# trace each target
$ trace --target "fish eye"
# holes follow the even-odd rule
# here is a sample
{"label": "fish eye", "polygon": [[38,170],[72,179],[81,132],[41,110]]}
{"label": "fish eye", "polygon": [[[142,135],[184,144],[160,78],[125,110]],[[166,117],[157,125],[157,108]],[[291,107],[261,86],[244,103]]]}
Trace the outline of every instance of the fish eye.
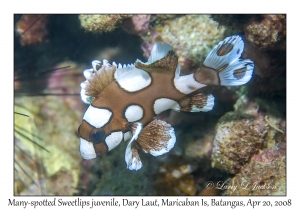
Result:
{"label": "fish eye", "polygon": [[92,130],[90,134],[90,141],[94,143],[94,144],[98,144],[102,142],[104,140],[105,136],[105,134],[103,130]]}

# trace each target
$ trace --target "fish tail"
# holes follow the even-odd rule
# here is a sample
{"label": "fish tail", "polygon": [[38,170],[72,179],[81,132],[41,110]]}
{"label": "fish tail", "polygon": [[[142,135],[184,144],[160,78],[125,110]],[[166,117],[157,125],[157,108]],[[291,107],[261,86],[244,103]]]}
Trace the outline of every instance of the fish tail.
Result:
{"label": "fish tail", "polygon": [[253,61],[249,59],[239,59],[244,49],[244,43],[241,37],[237,35],[235,35],[226,38],[217,45],[207,56],[204,62],[202,67],[194,75],[195,80],[201,84],[210,85],[236,86],[246,84],[251,78],[253,73],[254,65]]}

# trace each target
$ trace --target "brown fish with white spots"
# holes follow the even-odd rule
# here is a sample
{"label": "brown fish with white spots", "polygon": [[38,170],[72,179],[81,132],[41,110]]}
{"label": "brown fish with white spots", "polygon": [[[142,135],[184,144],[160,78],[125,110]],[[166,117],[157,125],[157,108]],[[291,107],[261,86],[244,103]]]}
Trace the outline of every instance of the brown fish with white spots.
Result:
{"label": "brown fish with white spots", "polygon": [[123,141],[130,140],[125,151],[125,160],[130,170],[138,170],[143,166],[139,157],[138,149],[155,156],[162,155],[172,149],[176,141],[174,130],[171,125],[163,121],[155,119],[155,116],[166,110],[171,109],[178,111],[192,112],[209,111],[214,107],[214,97],[210,94],[200,93],[201,88],[208,85],[216,85],[231,86],[242,85],[248,82],[252,76],[254,65],[250,59],[239,59],[245,46],[241,36],[235,35],[223,40],[209,53],[199,71],[188,75],[180,76],[180,69],[177,56],[170,45],[158,42],[154,45],[148,62],[144,63],[138,60],[132,65],[110,64],[104,59],[103,63],[96,61],[92,62],[93,69],[84,70],[84,75],[87,80],[81,84],[81,97],[84,102],[90,105],[83,117],[82,123],[77,130],[80,136],[80,151],[83,159],[93,159],[97,155],[102,155],[116,147]]}

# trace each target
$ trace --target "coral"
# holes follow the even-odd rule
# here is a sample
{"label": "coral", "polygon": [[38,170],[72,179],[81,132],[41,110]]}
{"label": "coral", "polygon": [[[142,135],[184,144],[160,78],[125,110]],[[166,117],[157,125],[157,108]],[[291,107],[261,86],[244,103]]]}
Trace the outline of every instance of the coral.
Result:
{"label": "coral", "polygon": [[241,196],[250,195],[286,195],[286,142],[282,142],[277,144],[270,148],[266,149],[261,153],[253,156],[250,161],[250,162],[243,166],[240,172],[233,177],[230,181],[228,185],[233,186],[233,185],[238,186],[236,191],[229,189],[225,190],[223,194],[226,195],[243,195]]}
{"label": "coral", "polygon": [[162,20],[173,19],[179,15],[176,14],[156,14],[155,17],[157,20]]}
{"label": "coral", "polygon": [[170,20],[180,16],[184,16],[183,15],[175,14],[152,14],[151,16],[150,25],[152,28],[156,26],[157,25],[158,25],[167,20]]}
{"label": "coral", "polygon": [[258,47],[264,49],[270,49],[274,48],[281,49],[285,49],[285,42],[286,32],[286,19],[285,15],[279,14],[269,15],[271,14],[264,14],[266,15],[262,15],[262,20],[258,20],[254,19],[253,20],[248,22],[245,27],[245,35],[248,40],[253,44]]}
{"label": "coral", "polygon": [[285,114],[285,101],[281,99],[272,101],[267,101],[269,100],[259,98],[251,99],[245,96],[241,96],[234,106],[236,111],[245,113],[253,116],[265,122],[265,126],[267,130],[264,134],[264,148],[270,148],[282,141],[286,136],[285,132],[286,128],[286,121],[284,116]]}
{"label": "coral", "polygon": [[285,120],[279,111],[279,105],[258,98],[254,99],[250,99],[244,96],[241,96],[235,105],[235,111],[226,113],[219,121],[216,127],[216,134],[214,138],[214,145],[212,157],[212,166],[233,174],[239,172],[243,165],[250,161],[250,158],[265,148],[271,148],[274,144],[279,143],[284,135],[284,133],[279,131],[285,130]]}
{"label": "coral", "polygon": [[234,174],[239,171],[242,165],[250,159],[252,155],[258,152],[262,144],[263,140],[263,134],[265,130],[264,122],[249,115],[232,112],[228,112],[220,119],[216,127],[216,134],[214,140],[214,145],[212,157],[212,167],[216,167],[218,168]]}
{"label": "coral", "polygon": [[129,18],[133,15],[125,14],[121,15],[115,14],[107,15],[109,14],[103,15],[88,15],[82,14],[78,16],[80,17],[79,18],[81,25],[86,31],[99,33],[104,32],[111,32],[116,29],[123,20],[124,19]]}
{"label": "coral", "polygon": [[21,37],[20,42],[22,46],[27,45],[37,44],[42,42],[45,41],[45,37],[48,33],[46,26],[48,22],[48,15],[36,15],[24,14],[26,15],[22,15],[21,19],[16,23],[15,29],[16,31],[20,36]]}
{"label": "coral", "polygon": [[282,14],[275,14],[253,15],[249,14],[245,15],[236,14],[232,15],[223,15],[215,14],[210,16],[221,25],[225,26],[226,30],[225,32],[226,36],[230,34],[241,34],[245,33],[246,39],[250,41],[252,44],[261,49],[280,49],[285,50],[286,26],[286,16]]}
{"label": "coral", "polygon": [[126,19],[124,19],[121,26],[123,30],[130,34],[133,34],[141,36],[142,35],[148,32],[148,30],[150,22],[151,15],[134,15],[130,18]]}
{"label": "coral", "polygon": [[192,71],[197,69],[202,63],[207,55],[210,51],[223,37],[224,28],[218,28],[218,24],[211,19],[210,19],[208,15],[187,15],[183,16],[180,16],[174,19],[167,20],[163,21],[158,25],[151,29],[150,34],[142,37],[144,41],[142,49],[145,50],[144,55],[150,55],[149,51],[153,43],[157,41],[162,41],[170,44],[174,48],[177,53],[179,57],[179,63],[182,68],[182,72],[188,73]]}

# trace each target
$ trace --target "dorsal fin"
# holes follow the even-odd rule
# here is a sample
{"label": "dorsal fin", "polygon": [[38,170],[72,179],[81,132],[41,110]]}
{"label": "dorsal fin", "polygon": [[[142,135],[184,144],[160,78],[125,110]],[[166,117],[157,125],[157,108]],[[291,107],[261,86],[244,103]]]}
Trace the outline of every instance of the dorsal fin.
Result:
{"label": "dorsal fin", "polygon": [[114,74],[116,70],[116,65],[111,65],[105,60],[103,60],[103,64],[100,69],[93,74],[91,76],[88,80],[88,82],[86,85],[86,91],[87,95],[94,97],[97,97],[99,94],[108,84],[114,80]]}
{"label": "dorsal fin", "polygon": [[127,64],[129,65],[124,64],[123,66],[119,63],[117,68],[114,74],[115,79],[117,80],[132,72],[132,71],[137,69],[136,68],[133,64]]}
{"label": "dorsal fin", "polygon": [[174,49],[171,46],[171,45],[161,42],[156,42],[153,46],[151,52],[151,53],[148,59],[147,64],[150,64],[155,62],[156,61],[161,59],[167,55],[169,51],[171,51]]}
{"label": "dorsal fin", "polygon": [[174,50],[173,49],[169,44],[158,42],[156,42],[153,47],[151,53],[150,58],[149,56],[148,62],[144,63],[139,60],[138,59],[135,63],[135,67],[138,68],[148,71],[162,70],[167,71],[175,72],[178,64],[178,57]]}

